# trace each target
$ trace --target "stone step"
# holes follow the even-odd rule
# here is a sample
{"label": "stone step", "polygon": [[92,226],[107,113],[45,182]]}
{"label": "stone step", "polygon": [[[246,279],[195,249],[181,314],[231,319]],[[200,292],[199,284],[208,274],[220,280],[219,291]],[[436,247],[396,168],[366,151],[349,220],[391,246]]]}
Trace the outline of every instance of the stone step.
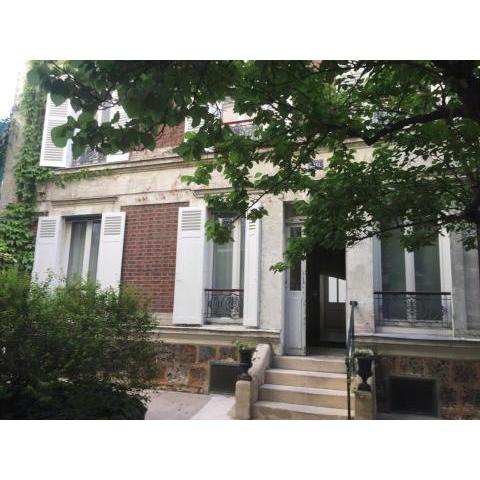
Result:
{"label": "stone step", "polygon": [[332,356],[320,355],[318,356],[274,356],[273,361],[273,368],[283,369],[307,371],[319,372],[346,373],[345,360],[342,356]]}
{"label": "stone step", "polygon": [[267,369],[264,383],[271,384],[318,388],[337,390],[346,390],[346,374],[342,373],[322,372],[298,370],[280,369]]}
{"label": "stone step", "polygon": [[318,407],[306,405],[296,405],[287,403],[264,401],[258,401],[253,405],[252,414],[254,419],[273,420],[345,420],[349,417],[346,409],[342,409]]}
{"label": "stone step", "polygon": [[347,409],[347,396],[346,391],[319,388],[315,388],[269,384],[263,384],[259,390],[259,400],[292,404],[331,408],[343,409]]}

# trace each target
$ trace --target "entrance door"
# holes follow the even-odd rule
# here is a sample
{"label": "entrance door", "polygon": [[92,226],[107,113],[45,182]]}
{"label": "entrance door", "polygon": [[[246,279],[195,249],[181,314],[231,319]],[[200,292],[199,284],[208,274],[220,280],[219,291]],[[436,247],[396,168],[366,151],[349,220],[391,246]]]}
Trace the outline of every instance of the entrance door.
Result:
{"label": "entrance door", "polygon": [[[285,353],[288,355],[306,355],[306,331],[305,308],[305,281],[306,261],[299,260],[290,266],[286,273],[285,298],[285,322],[284,329],[285,333],[284,337]],[[299,225],[289,225],[287,228],[287,239],[301,236],[303,228]]]}
{"label": "entrance door", "polygon": [[330,342],[344,342],[345,338],[346,318],[346,310],[345,306],[346,298],[346,283],[344,279],[332,276],[320,274],[320,337],[323,341]]}
{"label": "entrance door", "polygon": [[345,250],[332,250],[317,248],[309,254],[307,261],[306,299],[307,303],[306,318],[307,347],[312,349],[331,344],[344,344],[346,332],[346,311],[345,307],[346,295],[345,268]]}

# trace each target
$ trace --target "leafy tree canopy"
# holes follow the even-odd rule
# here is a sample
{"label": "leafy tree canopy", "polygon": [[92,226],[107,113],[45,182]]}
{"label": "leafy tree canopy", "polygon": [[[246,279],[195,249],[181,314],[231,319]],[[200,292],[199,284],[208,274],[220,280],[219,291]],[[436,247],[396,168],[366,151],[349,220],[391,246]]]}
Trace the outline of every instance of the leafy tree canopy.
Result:
{"label": "leafy tree canopy", "polygon": [[[209,200],[216,207],[242,212],[249,211],[252,218],[268,213],[262,208],[251,209],[264,193],[306,192],[308,201],[297,201],[296,208],[305,218],[305,237],[291,244],[287,257],[297,256],[316,245],[333,248],[347,246],[374,235],[387,235],[391,229],[403,228],[403,243],[409,250],[428,244],[443,230],[460,233],[468,249],[476,246],[480,220],[480,61],[62,61],[45,61],[34,66],[28,78],[50,92],[56,104],[70,97],[73,108],[83,114],[54,130],[53,139],[60,147],[73,137],[74,155],[80,155],[87,145],[106,153],[141,147],[155,149],[155,139],[165,125],[174,126],[188,116],[200,130],[176,149],[184,159],[199,162],[195,174],[185,181],[207,185],[214,170],[222,172],[233,188],[229,193]],[[236,112],[253,116],[254,136],[239,135],[221,121],[211,107],[227,97],[234,99]],[[98,109],[116,103],[121,103],[131,120],[123,127],[118,126],[118,115],[111,122],[98,125],[93,116]],[[311,173],[311,161],[320,155],[329,156],[321,180]],[[221,241],[228,237],[228,226],[210,224],[207,234]],[[272,173],[253,173],[252,169],[264,163],[274,166]],[[354,153],[361,144],[372,147],[373,153],[367,157]],[[201,160],[206,148],[215,146],[213,160]]]}

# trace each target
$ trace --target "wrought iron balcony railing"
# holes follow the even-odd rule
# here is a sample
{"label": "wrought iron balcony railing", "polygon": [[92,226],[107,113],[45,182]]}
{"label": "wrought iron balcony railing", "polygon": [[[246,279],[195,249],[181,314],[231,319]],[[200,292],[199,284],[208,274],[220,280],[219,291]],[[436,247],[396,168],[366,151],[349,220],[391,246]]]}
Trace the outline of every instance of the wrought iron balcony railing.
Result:
{"label": "wrought iron balcony railing", "polygon": [[237,135],[248,137],[254,139],[256,131],[258,127],[250,120],[242,120],[238,121],[228,122],[227,124],[233,133]]}
{"label": "wrought iron balcony railing", "polygon": [[451,328],[451,317],[452,313],[451,306],[451,292],[420,292],[378,291],[374,292],[375,310],[375,316],[376,324],[380,326],[400,326],[430,328],[438,328],[447,329]]}
{"label": "wrought iron balcony railing", "polygon": [[232,322],[237,321],[243,318],[243,289],[205,289],[205,307],[206,305],[205,319],[208,321],[212,319],[231,319]]}
{"label": "wrought iron balcony railing", "polygon": [[79,166],[97,164],[106,162],[106,156],[99,152],[88,147],[87,147],[85,151],[81,156],[76,159],[72,160],[72,166]]}

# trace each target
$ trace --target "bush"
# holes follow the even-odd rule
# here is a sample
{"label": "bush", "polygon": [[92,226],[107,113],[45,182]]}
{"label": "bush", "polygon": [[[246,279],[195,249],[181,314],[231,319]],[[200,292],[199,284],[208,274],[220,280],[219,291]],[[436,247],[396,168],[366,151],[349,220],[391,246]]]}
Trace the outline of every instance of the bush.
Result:
{"label": "bush", "polygon": [[[55,288],[49,282],[39,283],[31,282],[29,277],[15,269],[0,270],[0,406],[12,406],[13,399],[25,405],[25,416],[31,418],[96,418],[121,418],[128,409],[125,402],[131,397],[133,418],[139,418],[138,402],[142,399],[138,394],[134,396],[129,392],[148,387],[156,374],[155,345],[149,337],[155,322],[146,303],[141,303],[137,294],[132,290],[121,287],[118,293],[112,289],[101,290],[98,285],[87,282],[76,282]],[[117,417],[117,409],[125,411]],[[34,409],[44,411],[45,417]],[[21,417],[20,412],[14,412],[17,418]],[[107,413],[109,400],[111,409]]]}
{"label": "bush", "polygon": [[8,250],[7,246],[4,241],[0,238],[0,269],[4,268],[8,266],[12,266],[15,265],[16,261],[13,255],[10,254]]}

